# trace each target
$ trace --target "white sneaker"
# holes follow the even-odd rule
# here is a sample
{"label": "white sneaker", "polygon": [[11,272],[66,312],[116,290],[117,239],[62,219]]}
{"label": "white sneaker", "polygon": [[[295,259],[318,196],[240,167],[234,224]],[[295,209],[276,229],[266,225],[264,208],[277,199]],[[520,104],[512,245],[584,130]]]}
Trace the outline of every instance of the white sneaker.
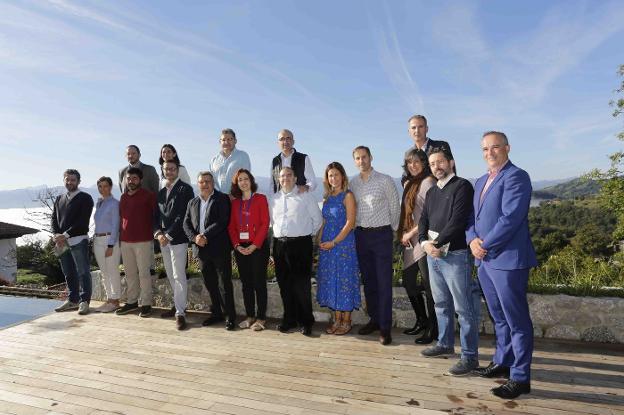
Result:
{"label": "white sneaker", "polygon": [[78,314],[81,315],[85,315],[89,313],[89,303],[85,301],[81,302],[80,301],[78,308]]}

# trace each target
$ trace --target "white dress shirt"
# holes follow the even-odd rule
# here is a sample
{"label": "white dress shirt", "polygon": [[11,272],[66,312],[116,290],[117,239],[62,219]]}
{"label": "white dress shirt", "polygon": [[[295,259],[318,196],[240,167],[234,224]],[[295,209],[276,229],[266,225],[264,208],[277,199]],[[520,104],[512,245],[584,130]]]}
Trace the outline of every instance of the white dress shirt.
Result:
{"label": "white dress shirt", "polygon": [[373,168],[367,180],[365,182],[359,174],[351,179],[349,183],[349,188],[354,194],[357,204],[356,225],[367,228],[372,227],[378,227],[390,225],[392,229],[396,231],[399,223],[400,209],[400,205],[399,196],[394,181],[390,176],[377,172]]}
{"label": "white dress shirt", "polygon": [[320,228],[322,223],[322,214],[315,199],[311,193],[307,192],[299,193],[296,185],[291,192],[287,193],[281,190],[273,195],[269,205],[274,237],[298,237],[316,234]]}
{"label": "white dress shirt", "polygon": [[205,201],[201,195],[200,196],[200,216],[199,231],[202,235],[205,231],[205,223],[207,211],[208,204],[211,198],[214,194],[214,189],[213,192],[210,194],[206,200]]}

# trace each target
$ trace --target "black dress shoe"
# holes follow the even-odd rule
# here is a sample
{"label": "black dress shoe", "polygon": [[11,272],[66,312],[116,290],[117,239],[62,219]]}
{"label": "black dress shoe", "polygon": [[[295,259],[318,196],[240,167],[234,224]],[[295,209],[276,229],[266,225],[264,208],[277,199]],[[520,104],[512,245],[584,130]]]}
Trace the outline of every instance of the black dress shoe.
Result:
{"label": "black dress shoe", "polygon": [[392,343],[392,339],[390,331],[382,330],[381,329],[379,340],[380,344],[384,345],[384,346],[388,345]]}
{"label": "black dress shoe", "polygon": [[476,374],[481,377],[488,378],[509,378],[510,372],[510,368],[505,366],[499,365],[491,361],[488,366],[484,368],[478,368],[473,371]]}
{"label": "black dress shoe", "polygon": [[202,326],[208,326],[224,321],[224,318],[221,316],[217,316],[211,315],[211,316],[202,322]]}
{"label": "black dress shoe", "polygon": [[161,314],[161,318],[171,318],[175,316],[176,310],[175,306],[172,307],[172,308],[162,313]]}
{"label": "black dress shoe", "polygon": [[503,399],[513,399],[517,398],[520,394],[527,394],[531,392],[530,383],[520,383],[512,380],[508,380],[505,384],[495,388],[491,389],[491,393],[496,396]]}
{"label": "black dress shoe", "polygon": [[305,325],[300,328],[301,335],[302,334],[305,336],[310,336],[312,333],[312,329],[310,325]]}
{"label": "black dress shoe", "polygon": [[281,322],[283,323],[278,324],[276,329],[282,333],[287,333],[292,329],[296,327],[296,324]]}
{"label": "black dress shoe", "polygon": [[227,319],[225,325],[225,329],[229,331],[234,331],[236,326],[235,323],[235,321]]}
{"label": "black dress shoe", "polygon": [[371,319],[367,324],[359,329],[358,332],[359,335],[368,335],[379,329],[379,324],[373,321]]}
{"label": "black dress shoe", "polygon": [[404,330],[402,334],[411,335],[416,335],[420,333],[428,328],[428,325],[426,320],[417,320],[417,321],[413,328]]}
{"label": "black dress shoe", "polygon": [[425,332],[421,337],[415,339],[415,343],[418,344],[430,344],[434,341],[437,340],[438,334],[437,326],[434,326],[434,328],[428,328]]}

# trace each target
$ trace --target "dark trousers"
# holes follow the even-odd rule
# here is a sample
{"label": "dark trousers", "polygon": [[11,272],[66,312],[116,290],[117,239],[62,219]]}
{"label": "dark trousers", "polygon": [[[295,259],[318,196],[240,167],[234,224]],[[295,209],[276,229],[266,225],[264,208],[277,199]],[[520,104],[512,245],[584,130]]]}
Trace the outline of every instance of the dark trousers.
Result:
{"label": "dark trousers", "polygon": [[357,254],[364,287],[367,311],[372,322],[377,322],[381,330],[390,330],[392,326],[392,267],[393,235],[391,227],[387,226],[376,230],[369,230],[356,228],[355,233]]}
{"label": "dark trousers", "polygon": [[496,350],[493,361],[498,364],[510,367],[510,379],[522,383],[529,382],[531,377],[530,371],[533,349],[533,326],[529,311],[527,299],[527,292],[529,269],[505,270],[500,270],[489,267],[485,262],[481,262],[478,271],[478,276],[489,311],[495,324],[496,342]]}
{"label": "dark trousers", "polygon": [[284,311],[282,323],[293,325],[297,323],[303,326],[308,326],[314,324],[314,317],[312,312],[311,289],[312,245],[312,236],[304,236],[303,237],[286,239],[274,238],[273,243],[273,254],[276,276],[280,289]]}
{"label": "dark trousers", "polygon": [[213,316],[221,317],[225,314],[230,321],[235,321],[236,315],[233,291],[232,274],[231,251],[228,250],[219,256],[200,256],[198,257],[205,285],[209,293],[211,300],[211,311]]}
{"label": "dark trousers", "polygon": [[73,246],[60,257],[59,260],[66,282],[68,289],[68,294],[69,300],[75,303],[82,302],[90,302],[92,291],[92,283],[90,271],[88,241],[86,239]]}
{"label": "dark trousers", "polygon": [[[426,254],[415,263],[403,270],[403,276],[402,280],[410,301],[414,301],[413,305],[418,319],[423,319],[427,320],[430,328],[437,327],[437,322],[434,303],[431,291],[427,258]],[[418,273],[420,273],[422,284],[418,284]],[[424,292],[424,300],[423,297],[423,290]]]}
{"label": "dark trousers", "polygon": [[[243,255],[235,250],[235,257],[242,285],[243,298],[247,317],[256,317],[262,320],[266,320],[267,298],[267,268],[269,256],[269,244],[266,239],[262,246],[257,248],[251,255]],[[245,247],[251,244],[240,244]],[[256,311],[256,302],[257,304],[257,314]]]}

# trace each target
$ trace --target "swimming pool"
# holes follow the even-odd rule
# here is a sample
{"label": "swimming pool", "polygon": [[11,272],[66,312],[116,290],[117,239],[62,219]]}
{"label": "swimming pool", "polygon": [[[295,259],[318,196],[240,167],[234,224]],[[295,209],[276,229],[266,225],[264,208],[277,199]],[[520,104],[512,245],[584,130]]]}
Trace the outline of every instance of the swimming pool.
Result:
{"label": "swimming pool", "polygon": [[33,318],[47,314],[51,312],[62,303],[62,301],[29,297],[20,297],[0,295],[0,329],[18,323],[29,320]]}

